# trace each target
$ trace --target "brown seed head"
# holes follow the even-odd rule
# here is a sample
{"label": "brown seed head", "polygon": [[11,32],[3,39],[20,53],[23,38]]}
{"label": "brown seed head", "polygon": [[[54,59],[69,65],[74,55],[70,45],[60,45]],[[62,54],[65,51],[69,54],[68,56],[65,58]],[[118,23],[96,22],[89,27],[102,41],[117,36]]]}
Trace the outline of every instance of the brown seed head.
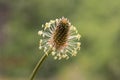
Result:
{"label": "brown seed head", "polygon": [[69,22],[66,18],[63,18],[59,20],[57,24],[56,29],[53,34],[53,40],[54,46],[57,50],[61,50],[63,48],[67,45],[67,42],[69,34],[70,27]]}

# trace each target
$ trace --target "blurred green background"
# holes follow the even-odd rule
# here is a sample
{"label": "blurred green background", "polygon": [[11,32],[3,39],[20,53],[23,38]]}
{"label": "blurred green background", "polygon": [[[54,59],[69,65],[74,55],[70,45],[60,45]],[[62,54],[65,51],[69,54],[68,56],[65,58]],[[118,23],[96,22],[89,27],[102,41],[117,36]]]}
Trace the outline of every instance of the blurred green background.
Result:
{"label": "blurred green background", "polygon": [[41,25],[48,21],[52,19],[53,20],[57,18],[61,18],[62,16],[67,17],[74,26],[76,26],[82,36],[81,39],[81,49],[76,57],[73,57],[68,60],[54,60],[52,56],[48,56],[50,57],[43,63],[41,68],[38,72],[37,76],[38,80],[120,80],[120,0],[0,0],[0,80],[23,80],[27,79],[32,71],[36,64],[39,59],[44,53],[38,49],[40,36],[37,35],[37,32],[41,29]]}

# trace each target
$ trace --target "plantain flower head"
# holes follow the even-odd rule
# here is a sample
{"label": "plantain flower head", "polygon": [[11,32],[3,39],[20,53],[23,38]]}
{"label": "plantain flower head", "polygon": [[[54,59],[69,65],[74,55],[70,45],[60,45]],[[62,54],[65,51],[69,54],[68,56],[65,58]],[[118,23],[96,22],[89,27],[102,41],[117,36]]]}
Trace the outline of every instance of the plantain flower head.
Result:
{"label": "plantain flower head", "polygon": [[59,60],[63,58],[69,59],[70,56],[76,56],[78,50],[80,50],[80,47],[81,43],[79,41],[81,36],[82,35],[78,34],[77,28],[72,25],[71,24],[67,18],[62,17],[62,18],[54,20],[50,20],[50,22],[48,22],[44,25],[42,25],[43,30],[38,31],[38,35],[42,36],[42,39],[40,39],[39,44],[39,49],[40,49],[44,48],[43,49],[46,54],[47,50],[51,47],[52,48],[52,52],[51,53],[54,57],[54,59],[59,59]]}

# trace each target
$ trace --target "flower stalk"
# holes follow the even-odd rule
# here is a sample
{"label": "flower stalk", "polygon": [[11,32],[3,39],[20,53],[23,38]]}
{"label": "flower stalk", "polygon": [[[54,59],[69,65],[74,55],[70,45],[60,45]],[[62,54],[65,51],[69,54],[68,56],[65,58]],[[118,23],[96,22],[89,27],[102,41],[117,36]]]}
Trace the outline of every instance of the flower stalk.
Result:
{"label": "flower stalk", "polygon": [[41,65],[45,60],[50,53],[52,52],[52,48],[51,48],[47,51],[48,52],[44,54],[40,59],[34,69],[31,75],[30,74],[30,79],[28,80],[33,80],[37,72]]}

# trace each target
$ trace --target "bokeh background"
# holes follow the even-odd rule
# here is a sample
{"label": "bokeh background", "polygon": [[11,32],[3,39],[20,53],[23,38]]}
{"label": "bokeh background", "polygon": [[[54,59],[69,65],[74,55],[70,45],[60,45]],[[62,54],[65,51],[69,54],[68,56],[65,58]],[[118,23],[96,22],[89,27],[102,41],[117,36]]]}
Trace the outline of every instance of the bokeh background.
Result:
{"label": "bokeh background", "polygon": [[73,57],[68,60],[54,60],[52,56],[49,56],[42,66],[38,73],[36,77],[39,80],[120,80],[120,0],[0,0],[0,80],[27,80],[27,79],[32,71],[36,64],[39,59],[44,53],[38,49],[40,36],[37,35],[37,32],[41,29],[41,25],[48,21],[52,19],[53,20],[57,18],[61,18],[62,16],[67,17],[74,26],[76,26],[82,36],[81,39],[81,49],[76,57]]}

